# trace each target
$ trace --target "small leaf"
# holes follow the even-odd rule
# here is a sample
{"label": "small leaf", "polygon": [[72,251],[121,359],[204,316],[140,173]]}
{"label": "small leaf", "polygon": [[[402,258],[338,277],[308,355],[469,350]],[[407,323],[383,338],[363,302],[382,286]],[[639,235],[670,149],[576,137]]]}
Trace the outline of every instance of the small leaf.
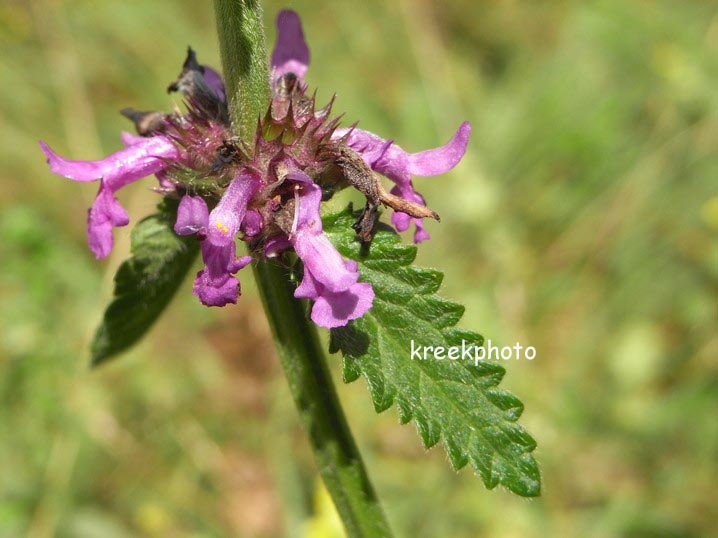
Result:
{"label": "small leaf", "polygon": [[417,346],[469,347],[483,345],[483,337],[476,333],[454,327],[464,313],[462,306],[434,295],[444,278],[440,272],[411,266],[416,254],[416,247],[401,244],[397,234],[387,227],[378,229],[367,253],[360,245],[351,226],[356,216],[350,209],[324,217],[324,230],[342,255],[358,262],[362,280],[371,283],[376,294],[372,309],[361,318],[331,332],[330,352],[343,351],[344,381],[350,382],[362,375],[366,378],[376,411],[381,412],[396,403],[401,423],[414,420],[425,447],[430,447],[442,440],[452,466],[457,470],[470,463],[489,489],[501,484],[523,497],[540,495],[540,473],[531,453],[537,444],[517,422],[524,406],[515,396],[497,387],[504,374],[504,368],[494,362],[468,360],[434,359],[430,353],[426,360],[411,357],[411,341]]}
{"label": "small leaf", "polygon": [[158,207],[158,213],[145,218],[134,227],[131,236],[131,257],[122,263],[115,276],[114,298],[105,311],[102,323],[96,331],[91,348],[92,364],[96,366],[133,345],[146,333],[172,299],[199,252],[199,243],[194,236],[178,236],[173,229],[178,204],[176,200],[165,198]]}

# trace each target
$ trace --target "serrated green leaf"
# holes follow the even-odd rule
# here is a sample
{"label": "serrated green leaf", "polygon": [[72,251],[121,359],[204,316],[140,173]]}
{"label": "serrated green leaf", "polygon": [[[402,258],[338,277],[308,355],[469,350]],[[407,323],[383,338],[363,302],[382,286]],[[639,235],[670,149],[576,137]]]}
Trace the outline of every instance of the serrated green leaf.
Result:
{"label": "serrated green leaf", "polygon": [[517,422],[524,405],[512,394],[497,387],[505,372],[502,366],[488,361],[411,359],[411,339],[418,346],[440,346],[483,345],[483,337],[476,333],[454,327],[464,312],[463,306],[434,295],[444,278],[440,272],[411,266],[416,254],[416,247],[401,244],[396,232],[386,227],[378,230],[369,249],[362,249],[351,226],[357,216],[349,209],[324,217],[324,231],[344,257],[358,261],[362,281],[371,283],[376,295],[372,309],[361,318],[331,332],[330,352],[342,351],[343,357],[344,380],[349,383],[362,375],[366,378],[376,411],[380,413],[396,403],[401,423],[414,420],[425,447],[430,447],[442,440],[452,466],[457,470],[470,463],[489,489],[501,484],[523,497],[540,495],[540,473],[531,453],[537,444]]}
{"label": "serrated green leaf", "polygon": [[178,201],[167,198],[158,207],[158,213],[145,218],[134,227],[131,236],[131,257],[122,263],[115,276],[114,298],[105,311],[103,319],[95,334],[91,347],[92,365],[98,365],[136,343],[149,329],[172,299],[199,252],[199,243],[194,236],[179,236],[173,231]]}

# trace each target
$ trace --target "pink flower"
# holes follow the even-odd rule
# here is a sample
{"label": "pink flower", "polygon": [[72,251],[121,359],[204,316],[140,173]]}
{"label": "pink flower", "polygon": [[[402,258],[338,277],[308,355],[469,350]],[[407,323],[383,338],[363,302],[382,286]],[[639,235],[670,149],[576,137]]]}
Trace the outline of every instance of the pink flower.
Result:
{"label": "pink flower", "polygon": [[295,292],[295,297],[315,300],[310,317],[317,325],[328,328],[346,325],[348,321],[362,316],[372,305],[374,293],[370,284],[357,282],[359,275],[357,262],[344,260],[323,232],[320,212],[321,188],[302,172],[294,172],[288,174],[286,179],[294,182],[298,189],[297,204],[295,208],[295,225],[288,239],[297,254],[304,264],[304,276],[301,284]]}
{"label": "pink flower", "polygon": [[209,214],[206,202],[200,197],[184,196],[178,208],[175,232],[181,235],[196,234],[202,241],[201,250],[205,268],[197,273],[193,289],[193,293],[207,306],[223,306],[229,303],[236,303],[240,290],[239,280],[233,275],[251,262],[251,256],[236,258],[236,249],[235,238],[247,212],[247,206],[259,184],[252,176],[242,175],[235,178],[230,184],[216,207]]}
{"label": "pink flower", "polygon": [[90,248],[97,258],[105,258],[110,252],[113,245],[112,228],[129,224],[129,216],[115,197],[115,191],[129,184],[150,175],[163,171],[171,161],[179,158],[180,154],[179,150],[166,136],[155,136],[137,141],[123,149],[97,161],[82,161],[65,159],[55,154],[45,142],[39,142],[48,159],[51,171],[57,174],[79,182],[101,181],[95,201],[89,211],[87,233]]}
{"label": "pink flower", "polygon": [[[191,47],[178,77],[167,89],[182,92],[187,104],[187,113],[141,112],[126,108],[122,113],[134,122],[138,134],[122,133],[124,148],[99,161],[71,161],[58,156],[44,142],[40,143],[53,172],[79,182],[100,181],[100,188],[88,216],[88,243],[97,257],[108,256],[113,244],[113,227],[128,225],[129,217],[114,195],[121,187],[154,173],[159,181],[158,193],[181,198],[173,231],[180,235],[195,235],[201,242],[203,267],[197,274],[192,291],[206,306],[223,306],[237,301],[241,285],[235,274],[253,259],[249,256],[237,257],[236,239],[248,242],[251,254],[272,257],[292,249],[303,263],[304,274],[294,296],[313,300],[311,319],[320,326],[334,329],[362,316],[373,306],[374,294],[371,284],[361,281],[357,262],[344,259],[323,231],[320,205],[337,191],[350,184],[364,194],[367,204],[354,226],[361,241],[370,243],[380,204],[393,209],[392,222],[399,232],[407,229],[414,220],[416,243],[429,238],[421,223],[424,217],[438,218],[414,188],[411,177],[435,175],[449,171],[464,156],[471,128],[464,122],[446,146],[410,154],[391,141],[357,128],[338,129],[339,119],[331,116],[333,100],[323,108],[316,108],[315,99],[307,94],[306,77],[310,56],[298,15],[291,11],[281,11],[277,19],[277,41],[271,57],[271,103],[252,140],[238,141],[231,130],[225,87],[219,73],[199,63]],[[395,182],[390,192],[386,191],[374,171]]]}
{"label": "pink flower", "polygon": [[272,70],[271,77],[274,82],[290,72],[302,81],[307,71],[310,57],[309,49],[305,41],[300,19],[294,11],[284,10],[277,15],[277,41],[271,57],[271,64]]}
{"label": "pink flower", "polygon": [[[358,152],[371,168],[396,183],[390,192],[407,200],[422,205],[426,205],[423,197],[414,188],[411,175],[426,176],[439,175],[448,172],[459,162],[465,153],[472,126],[467,122],[463,122],[450,141],[443,146],[415,153],[408,153],[391,140],[384,140],[377,135],[357,128],[347,129],[339,129],[334,133],[335,138],[347,137],[347,144]],[[393,212],[392,222],[398,231],[408,230],[412,219],[416,227],[414,238],[416,244],[430,238],[424,227],[420,218],[412,218],[403,212]]]}

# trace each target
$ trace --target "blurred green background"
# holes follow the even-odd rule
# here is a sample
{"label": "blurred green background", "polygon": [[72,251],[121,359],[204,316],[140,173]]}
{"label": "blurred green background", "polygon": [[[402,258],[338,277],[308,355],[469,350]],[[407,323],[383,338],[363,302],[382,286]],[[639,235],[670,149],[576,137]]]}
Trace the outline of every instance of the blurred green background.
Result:
{"label": "blurred green background", "polygon": [[[543,497],[528,501],[499,490],[488,492],[469,470],[453,473],[441,448],[424,451],[412,426],[400,427],[394,409],[375,416],[364,381],[340,387],[340,395],[398,536],[505,537],[584,536],[718,537],[718,330],[718,8],[714,2],[657,1],[414,0],[347,2],[306,0],[287,3],[301,13],[313,57],[308,79],[323,101],[338,93],[336,111],[414,152],[445,142],[464,118],[475,126],[467,158],[450,174],[416,181],[443,222],[428,224],[433,240],[421,246],[419,263],[446,271],[443,295],[467,304],[463,325],[505,346],[518,342],[538,348],[537,359],[509,364],[504,384],[526,403],[522,422],[536,436],[544,483]],[[190,1],[120,2],[6,0],[0,4],[0,160],[0,537],[70,537],[341,536],[279,371],[250,273],[243,274],[244,295],[236,307],[214,310],[201,307],[186,284],[166,315],[139,347],[100,370],[89,371],[87,344],[111,291],[113,272],[128,252],[128,228],[116,232],[117,246],[108,261],[96,262],[85,245],[85,214],[96,189],[50,175],[36,141],[43,138],[63,156],[94,159],[120,148],[119,131],[131,127],[117,112],[122,107],[169,109],[178,98],[165,95],[191,43],[205,63],[219,65],[211,3]],[[148,181],[130,186],[120,196],[136,222],[158,201]],[[285,3],[265,1],[268,38],[273,43],[273,17]],[[329,358],[339,380],[339,356]]]}

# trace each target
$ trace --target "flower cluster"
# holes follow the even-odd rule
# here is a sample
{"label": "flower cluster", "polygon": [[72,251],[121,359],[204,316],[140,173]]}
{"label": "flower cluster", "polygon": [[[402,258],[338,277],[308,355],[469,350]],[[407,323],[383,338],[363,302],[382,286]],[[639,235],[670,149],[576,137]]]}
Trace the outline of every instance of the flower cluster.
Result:
{"label": "flower cluster", "polygon": [[[464,155],[471,126],[464,122],[446,146],[413,154],[376,135],[355,127],[339,129],[339,119],[330,117],[333,101],[323,108],[315,107],[315,98],[308,95],[304,78],[309,64],[309,52],[297,14],[285,10],[277,16],[278,38],[271,59],[271,101],[252,141],[240,141],[232,135],[224,83],[216,71],[199,64],[191,48],[179,77],[167,90],[180,92],[186,100],[187,113],[140,112],[129,108],[121,112],[134,122],[138,135],[122,133],[125,148],[99,161],[72,161],[59,156],[41,141],[52,172],[80,182],[99,181],[99,190],[88,215],[88,245],[97,258],[107,257],[113,246],[113,227],[128,225],[129,217],[114,195],[121,187],[153,174],[159,179],[158,191],[167,196],[180,196],[174,231],[181,235],[195,235],[200,241],[204,267],[196,276],[193,292],[207,307],[236,303],[241,288],[235,274],[253,260],[251,256],[236,257],[236,238],[248,242],[252,255],[272,257],[291,249],[303,261],[304,274],[294,296],[313,300],[311,319],[317,324],[331,329],[363,315],[371,306],[375,295],[370,284],[361,282],[356,261],[344,260],[323,232],[320,211],[321,202],[349,185],[366,195],[366,204],[354,227],[360,240],[369,243],[381,204],[393,209],[392,223],[401,232],[414,223],[416,243],[429,238],[422,224],[422,218],[438,218],[413,187],[412,176],[440,175],[453,167]],[[389,192],[385,190],[375,172],[383,175],[396,184]]]}

